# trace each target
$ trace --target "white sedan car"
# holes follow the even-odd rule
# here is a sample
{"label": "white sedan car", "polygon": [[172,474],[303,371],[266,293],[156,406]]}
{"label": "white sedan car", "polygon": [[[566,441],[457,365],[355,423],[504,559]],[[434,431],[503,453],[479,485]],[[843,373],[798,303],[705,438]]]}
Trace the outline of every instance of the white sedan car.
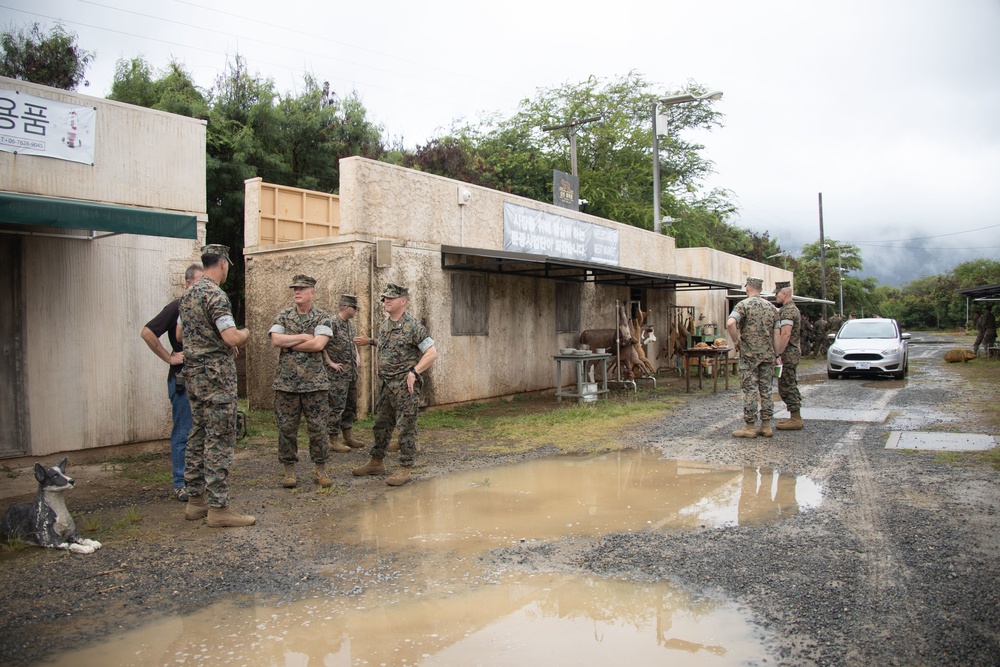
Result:
{"label": "white sedan car", "polygon": [[908,349],[909,333],[902,333],[895,319],[883,318],[864,318],[845,321],[837,334],[828,334],[830,344],[827,355],[827,367],[828,377],[832,379],[846,375],[869,375],[888,374],[897,379],[904,379],[908,371]]}

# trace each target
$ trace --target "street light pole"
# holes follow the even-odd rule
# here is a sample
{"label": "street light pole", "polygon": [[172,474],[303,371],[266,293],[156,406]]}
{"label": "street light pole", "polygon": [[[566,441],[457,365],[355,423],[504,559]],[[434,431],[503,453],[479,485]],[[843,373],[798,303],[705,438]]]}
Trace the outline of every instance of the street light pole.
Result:
{"label": "street light pole", "polygon": [[787,271],[787,260],[790,254],[789,251],[783,251],[767,257],[765,259],[770,259],[775,258],[780,256],[783,257],[783,269]]}
{"label": "street light pole", "polygon": [[844,281],[842,264],[841,259],[841,249],[839,245],[837,246],[838,254],[838,269],[840,288],[840,315],[842,320],[844,316],[843,289],[843,283]]}
{"label": "street light pole", "polygon": [[666,107],[678,104],[720,99],[724,94],[720,91],[714,91],[700,96],[689,94],[677,95],[652,101],[652,128],[654,195],[654,210],[653,231],[657,234],[661,233],[661,209],[660,176],[659,147],[657,125],[657,109],[659,104]]}

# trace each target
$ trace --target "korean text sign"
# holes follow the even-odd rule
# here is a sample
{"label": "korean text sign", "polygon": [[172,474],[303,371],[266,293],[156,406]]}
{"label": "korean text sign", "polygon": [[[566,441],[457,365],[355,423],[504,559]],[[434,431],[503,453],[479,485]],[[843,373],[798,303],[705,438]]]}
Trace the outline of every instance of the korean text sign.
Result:
{"label": "korean text sign", "polygon": [[96,119],[95,107],[73,105],[12,90],[0,89],[0,150],[20,154],[41,156],[89,164],[93,165]]}

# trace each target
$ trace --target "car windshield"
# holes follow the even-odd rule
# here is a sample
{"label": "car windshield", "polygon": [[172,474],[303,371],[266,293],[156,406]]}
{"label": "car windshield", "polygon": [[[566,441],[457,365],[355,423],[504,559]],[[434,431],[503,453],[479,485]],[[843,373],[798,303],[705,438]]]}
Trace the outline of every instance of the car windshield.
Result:
{"label": "car windshield", "polygon": [[896,333],[894,325],[891,321],[849,321],[843,327],[837,338],[846,339],[889,339],[896,338]]}

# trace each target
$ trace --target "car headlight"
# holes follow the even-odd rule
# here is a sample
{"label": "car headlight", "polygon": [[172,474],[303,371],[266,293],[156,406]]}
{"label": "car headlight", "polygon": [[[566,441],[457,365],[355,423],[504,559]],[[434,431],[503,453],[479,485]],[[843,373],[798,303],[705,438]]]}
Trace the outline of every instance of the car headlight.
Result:
{"label": "car headlight", "polygon": [[836,355],[842,356],[845,352],[843,350],[837,347],[830,347],[830,352]]}
{"label": "car headlight", "polygon": [[900,346],[895,346],[882,351],[882,354],[886,356],[898,354],[900,351]]}

